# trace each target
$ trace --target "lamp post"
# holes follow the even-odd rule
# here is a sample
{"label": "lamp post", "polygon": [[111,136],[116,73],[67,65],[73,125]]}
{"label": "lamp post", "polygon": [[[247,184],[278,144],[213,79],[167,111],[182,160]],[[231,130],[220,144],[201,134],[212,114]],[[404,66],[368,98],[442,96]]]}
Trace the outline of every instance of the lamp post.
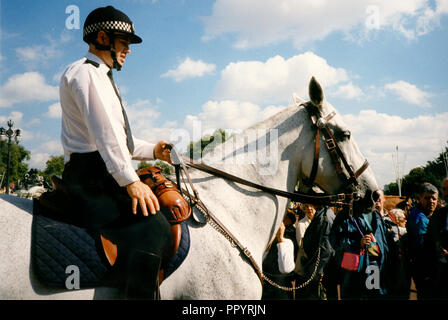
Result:
{"label": "lamp post", "polygon": [[2,127],[0,129],[0,136],[6,136],[8,139],[8,156],[7,167],[6,176],[7,180],[6,185],[6,194],[10,194],[10,157],[11,141],[13,137],[16,143],[19,143],[18,139],[20,135],[20,129],[13,130],[12,128],[14,124],[12,120],[8,120],[7,124],[9,128],[7,130]]}

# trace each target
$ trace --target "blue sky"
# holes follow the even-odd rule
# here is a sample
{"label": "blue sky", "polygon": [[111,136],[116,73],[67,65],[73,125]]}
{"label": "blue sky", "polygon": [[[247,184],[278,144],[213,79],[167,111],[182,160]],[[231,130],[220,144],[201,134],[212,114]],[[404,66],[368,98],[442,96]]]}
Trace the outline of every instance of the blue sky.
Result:
{"label": "blue sky", "polygon": [[[0,126],[5,126],[10,117],[23,132],[22,144],[31,152],[30,167],[43,168],[50,155],[61,155],[60,132],[59,77],[66,66],[84,55],[88,47],[82,40],[82,26],[88,13],[97,7],[111,5],[123,11],[133,20],[137,34],[143,38],[143,44],[133,45],[125,66],[115,77],[127,106],[129,118],[135,135],[153,142],[168,138],[175,128],[191,129],[193,121],[200,120],[204,129],[216,128],[239,129],[250,125],[291,104],[293,91],[307,100],[306,87],[311,76],[315,75],[324,87],[326,97],[343,116],[360,148],[371,164],[381,186],[395,179],[393,154],[399,146],[399,163],[404,173],[431,160],[440,153],[448,138],[448,43],[448,0],[369,0],[329,0],[311,1],[289,0],[150,0],[72,1],[50,0],[40,1],[0,0]],[[75,8],[79,9],[79,30],[76,25],[77,19]]]}

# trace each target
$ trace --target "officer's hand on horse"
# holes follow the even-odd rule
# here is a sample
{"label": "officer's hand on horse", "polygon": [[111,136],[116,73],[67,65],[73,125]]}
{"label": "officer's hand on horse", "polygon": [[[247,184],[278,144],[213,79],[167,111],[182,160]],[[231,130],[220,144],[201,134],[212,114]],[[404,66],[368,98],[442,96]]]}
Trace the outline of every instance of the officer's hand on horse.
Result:
{"label": "officer's hand on horse", "polygon": [[139,204],[142,210],[143,216],[148,216],[148,212],[147,207],[153,215],[160,210],[160,206],[157,198],[152,191],[147,185],[140,181],[136,181],[127,185],[126,188],[127,191],[132,200],[132,212],[137,215],[137,205]]}
{"label": "officer's hand on horse", "polygon": [[170,148],[167,148],[168,142],[162,140],[158,142],[154,148],[154,155],[156,159],[159,159],[167,162],[171,164],[172,164],[171,157],[171,153]]}

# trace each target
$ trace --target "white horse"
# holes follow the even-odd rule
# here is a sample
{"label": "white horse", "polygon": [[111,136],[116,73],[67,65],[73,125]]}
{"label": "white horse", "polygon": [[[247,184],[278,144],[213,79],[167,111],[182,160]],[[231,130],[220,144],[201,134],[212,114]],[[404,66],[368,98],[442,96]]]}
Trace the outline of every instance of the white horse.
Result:
{"label": "white horse", "polygon": [[[229,173],[262,185],[291,192],[302,179],[310,174],[313,162],[315,130],[307,112],[301,105],[305,101],[294,95],[294,104],[276,115],[245,130],[240,134],[222,144],[204,157],[204,162]],[[161,299],[261,299],[262,285],[254,269],[243,257],[241,252],[209,224],[199,226],[189,222],[191,247],[188,255],[180,267],[161,284]],[[197,170],[190,170],[192,180],[204,204],[249,251],[258,265],[261,266],[263,253],[279,227],[287,207],[287,199],[222,179]],[[63,292],[47,287],[37,281],[30,269],[30,252],[31,206],[29,202],[17,204],[19,210],[12,204],[0,201],[1,219],[0,245],[2,262],[0,266],[0,299],[69,299],[116,298],[117,290],[110,288],[101,288]],[[337,174],[328,152],[322,141],[315,183],[327,193],[334,194],[340,192],[344,183]],[[352,137],[347,136],[338,142],[347,161],[353,168],[360,168],[365,160]],[[336,110],[323,98],[322,90],[313,77],[309,87],[318,92],[309,92],[314,104],[319,105],[323,117]],[[367,168],[358,179],[357,192],[362,196],[368,190],[376,190],[378,185],[371,169]],[[332,128],[344,132],[349,132],[338,113],[328,122]],[[195,209],[193,214],[201,220],[201,213]]]}

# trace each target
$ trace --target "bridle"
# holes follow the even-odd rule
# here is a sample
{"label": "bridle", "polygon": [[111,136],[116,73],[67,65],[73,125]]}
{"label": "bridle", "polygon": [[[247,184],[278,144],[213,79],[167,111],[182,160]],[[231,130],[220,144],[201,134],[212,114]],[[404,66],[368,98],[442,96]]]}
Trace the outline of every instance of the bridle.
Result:
{"label": "bridle", "polygon": [[[189,202],[192,207],[196,206],[200,212],[204,215],[207,222],[227,239],[233,247],[237,247],[243,254],[252,266],[257,274],[261,282],[265,280],[280,289],[288,291],[302,288],[309,284],[316,275],[317,269],[320,262],[320,247],[317,253],[317,261],[311,276],[307,281],[296,287],[283,287],[278,285],[266,277],[252,256],[249,250],[241,244],[238,240],[205,205],[201,200],[198,193],[193,184],[187,169],[188,166],[225,179],[248,186],[252,187],[271,194],[284,197],[296,202],[333,206],[348,206],[352,211],[353,201],[357,199],[357,192],[352,192],[342,193],[331,195],[312,195],[296,192],[290,192],[260,185],[230,174],[202,163],[194,163],[192,159],[186,157],[178,153],[173,144],[169,144],[165,147],[171,150],[171,159],[176,171],[177,186],[184,197]],[[362,166],[354,172],[344,156],[338,143],[328,125],[328,121],[332,119],[336,114],[334,111],[324,117],[321,116],[319,110],[310,102],[299,105],[305,107],[316,129],[314,158],[313,165],[308,182],[314,183],[317,173],[320,145],[320,130],[325,138],[325,143],[339,176],[345,181],[344,188],[345,189],[352,185],[358,185],[357,178],[367,169],[368,165],[367,159]],[[193,195],[186,189],[181,188],[181,175],[183,171],[188,181],[188,184],[193,193]],[[342,163],[348,173],[348,178],[345,174],[340,163]]]}
{"label": "bridle", "polygon": [[[310,175],[306,180],[306,184],[310,186],[313,185],[317,174],[320,149],[320,133],[322,132],[324,142],[339,177],[344,182],[342,190],[346,190],[351,186],[357,186],[359,177],[369,166],[367,158],[361,167],[355,171],[353,169],[348,163],[328,123],[337,113],[333,111],[325,116],[321,114],[320,108],[316,107],[311,101],[298,105],[300,106],[304,106],[312,122],[315,129],[315,149],[312,168]],[[344,167],[348,175],[348,177],[344,172],[343,167]],[[341,165],[342,162],[343,168]]]}
{"label": "bridle", "polygon": [[[205,164],[206,163],[195,163],[192,159],[179,154],[172,144],[167,146],[172,152],[172,161],[176,169],[176,178],[179,183],[181,167],[189,178],[187,167],[191,167],[221,178],[252,187],[267,193],[287,198],[292,201],[320,205],[326,205],[338,207],[343,206],[351,207],[353,202],[358,197],[357,192],[348,189],[352,186],[357,186],[359,176],[368,168],[369,164],[366,159],[364,163],[358,170],[354,171],[347,161],[333,133],[327,124],[336,114],[335,110],[326,116],[321,116],[319,109],[310,102],[298,105],[305,107],[316,130],[315,139],[315,149],[313,163],[311,172],[306,182],[309,186],[313,184],[317,174],[320,149],[320,132],[322,132],[326,146],[339,177],[344,182],[342,190],[349,190],[346,192],[331,195],[325,194],[312,195],[298,192],[290,192],[260,185],[233,175]],[[197,193],[191,181],[188,182],[193,191],[196,198]],[[348,176],[344,173],[341,162],[347,172]]]}

